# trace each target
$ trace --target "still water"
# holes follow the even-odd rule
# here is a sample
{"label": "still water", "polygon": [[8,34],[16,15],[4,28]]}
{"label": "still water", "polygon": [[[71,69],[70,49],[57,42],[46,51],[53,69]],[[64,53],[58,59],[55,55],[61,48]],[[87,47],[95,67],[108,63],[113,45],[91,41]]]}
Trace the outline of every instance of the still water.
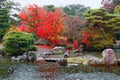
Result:
{"label": "still water", "polygon": [[98,67],[84,66],[80,65],[78,66],[74,65],[70,66],[71,65],[67,66],[61,66],[56,63],[46,62],[48,63],[42,64],[37,65],[33,63],[19,63],[13,64],[10,66],[13,70],[13,73],[12,74],[4,75],[0,75],[0,80],[120,80],[120,69],[119,65],[118,67]]}
{"label": "still water", "polygon": [[0,80],[120,80],[120,67],[98,67],[82,66],[59,66],[58,64],[54,63],[48,63],[39,65],[39,66],[35,64],[31,63],[20,63],[16,64],[12,64],[12,66],[11,66],[14,70],[15,71],[11,74],[3,76],[0,76]]}

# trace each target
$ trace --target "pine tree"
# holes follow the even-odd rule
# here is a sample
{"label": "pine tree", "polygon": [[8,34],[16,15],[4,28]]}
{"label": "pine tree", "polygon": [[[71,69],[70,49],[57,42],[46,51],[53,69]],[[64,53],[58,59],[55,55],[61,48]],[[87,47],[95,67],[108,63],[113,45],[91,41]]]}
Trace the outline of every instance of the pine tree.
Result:
{"label": "pine tree", "polygon": [[113,45],[115,40],[114,33],[114,32],[119,31],[120,31],[119,23],[120,19],[120,16],[113,14],[111,14],[102,9],[96,9],[88,11],[85,15],[84,13],[84,16],[86,20],[86,24],[85,24],[86,26],[83,31],[85,31],[85,32],[90,34],[91,36],[91,38],[89,40],[91,44],[91,46],[95,48],[95,49],[99,49],[100,50],[104,48],[105,47],[109,47],[107,46],[112,47]]}
{"label": "pine tree", "polygon": [[1,41],[6,32],[9,28],[10,24],[9,23],[9,14],[8,16],[9,11],[6,9],[0,9],[0,41]]}

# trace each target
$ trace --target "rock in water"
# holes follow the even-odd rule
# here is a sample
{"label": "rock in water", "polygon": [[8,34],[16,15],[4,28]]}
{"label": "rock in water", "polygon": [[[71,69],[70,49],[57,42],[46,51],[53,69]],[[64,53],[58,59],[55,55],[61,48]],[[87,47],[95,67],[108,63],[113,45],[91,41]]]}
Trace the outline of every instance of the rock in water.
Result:
{"label": "rock in water", "polygon": [[9,67],[8,70],[8,74],[12,74],[13,73],[13,69]]}
{"label": "rock in water", "polygon": [[27,55],[28,60],[31,61],[35,61],[37,58],[35,52],[36,51],[29,51]]}

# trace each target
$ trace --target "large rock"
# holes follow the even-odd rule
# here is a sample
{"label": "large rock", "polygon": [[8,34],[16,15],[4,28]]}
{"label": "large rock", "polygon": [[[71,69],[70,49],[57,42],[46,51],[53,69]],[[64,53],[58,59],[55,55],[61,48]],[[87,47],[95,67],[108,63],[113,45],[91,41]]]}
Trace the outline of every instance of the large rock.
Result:
{"label": "large rock", "polygon": [[59,47],[54,47],[52,51],[52,52],[56,54],[60,54],[61,52],[61,54],[65,53],[65,47],[57,46]]}
{"label": "large rock", "polygon": [[23,54],[25,55],[20,55],[16,57],[19,58],[20,58],[20,62],[24,62],[27,61],[27,55]]}
{"label": "large rock", "polygon": [[[27,57],[27,60],[30,61],[35,61],[37,58],[37,54],[36,56],[35,51],[27,51],[29,52],[25,52],[23,56],[26,57]],[[26,56],[24,56],[24,55],[25,55]]]}
{"label": "large rock", "polygon": [[38,58],[37,57],[35,53],[35,51],[30,51],[28,52],[27,53],[27,59],[30,61],[34,61]]}
{"label": "large rock", "polygon": [[68,58],[70,54],[69,55],[69,51],[68,51],[64,53],[64,58]]}
{"label": "large rock", "polygon": [[11,58],[12,62],[20,62],[20,58],[18,57],[16,57],[12,56]]}
{"label": "large rock", "polygon": [[115,52],[114,53],[113,49],[105,49],[102,53],[103,58],[103,62],[105,65],[109,65],[115,62],[116,61]]}
{"label": "large rock", "polygon": [[21,62],[30,61],[34,61],[38,58],[37,57],[35,53],[35,51],[28,51],[30,52],[26,52],[22,55],[16,56],[18,57],[12,56],[11,58],[12,62]]}

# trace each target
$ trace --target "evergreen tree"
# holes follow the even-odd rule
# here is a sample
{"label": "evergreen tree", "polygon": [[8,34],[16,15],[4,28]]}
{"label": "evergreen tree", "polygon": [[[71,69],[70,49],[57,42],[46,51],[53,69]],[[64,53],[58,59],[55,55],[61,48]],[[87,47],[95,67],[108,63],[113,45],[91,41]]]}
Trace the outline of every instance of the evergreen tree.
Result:
{"label": "evergreen tree", "polygon": [[71,4],[73,5],[68,5],[64,7],[63,6],[63,11],[69,16],[77,16],[82,17],[84,12],[86,12],[84,11],[91,9],[88,7],[83,6],[85,5],[78,4],[74,5],[76,4]]}
{"label": "evergreen tree", "polygon": [[104,48],[105,47],[109,47],[107,46],[112,47],[113,45],[115,40],[114,33],[114,32],[119,31],[120,31],[120,26],[119,28],[120,21],[119,23],[120,19],[120,16],[113,14],[111,14],[102,9],[93,9],[95,10],[91,10],[87,12],[85,13],[87,14],[84,14],[86,21],[86,25],[85,23],[86,27],[84,28],[84,32],[85,31],[90,34],[91,34],[91,38],[89,40],[91,44],[91,46],[95,48],[95,49],[99,49],[100,50]]}
{"label": "evergreen tree", "polygon": [[19,19],[17,13],[14,13],[20,11],[20,4],[19,3],[14,1],[15,0],[0,0],[0,9],[7,9],[9,12],[9,16],[10,16],[9,20],[10,24],[16,24],[16,26],[19,22]]}
{"label": "evergreen tree", "polygon": [[43,7],[48,11],[55,11],[56,7],[53,5],[47,5]]}
{"label": "evergreen tree", "polygon": [[10,24],[9,23],[9,14],[8,16],[9,11],[6,9],[0,9],[0,43],[2,39],[6,32],[9,28]]}

